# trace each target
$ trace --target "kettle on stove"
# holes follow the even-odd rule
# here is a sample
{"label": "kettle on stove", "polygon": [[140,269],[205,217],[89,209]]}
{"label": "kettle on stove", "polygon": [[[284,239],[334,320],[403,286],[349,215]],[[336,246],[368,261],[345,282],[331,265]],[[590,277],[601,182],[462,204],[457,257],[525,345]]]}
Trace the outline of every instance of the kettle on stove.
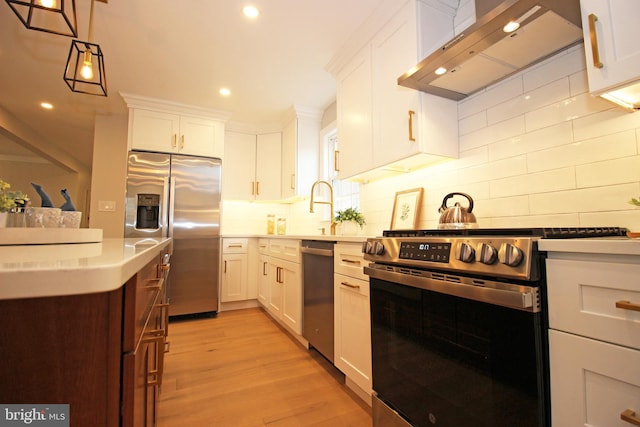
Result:
{"label": "kettle on stove", "polygon": [[[439,229],[450,229],[473,228],[477,228],[478,226],[475,215],[472,213],[473,207],[473,199],[468,195],[464,193],[453,192],[446,195],[443,200],[439,212],[441,213],[438,226]],[[447,207],[447,201],[455,195],[466,197],[469,203],[467,208],[461,206],[459,202],[457,202],[451,207]]]}

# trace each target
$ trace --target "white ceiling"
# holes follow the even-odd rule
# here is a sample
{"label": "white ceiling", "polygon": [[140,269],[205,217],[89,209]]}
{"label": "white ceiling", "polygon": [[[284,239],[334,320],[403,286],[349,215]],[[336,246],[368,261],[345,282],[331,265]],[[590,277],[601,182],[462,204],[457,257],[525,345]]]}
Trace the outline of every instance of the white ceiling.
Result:
{"label": "white ceiling", "polygon": [[[280,122],[285,112],[294,105],[323,110],[335,100],[335,79],[324,69],[334,55],[381,2],[381,0],[246,0],[108,0],[108,4],[95,2],[92,41],[101,46],[104,53],[109,94],[107,98],[70,92],[62,77],[72,38],[26,29],[3,0],[0,5],[0,106],[24,122],[42,137],[43,144],[59,147],[87,166],[91,164],[94,114],[125,113],[126,107],[119,93],[129,93],[231,112],[230,121],[265,126]],[[80,40],[87,40],[90,0],[76,0]],[[252,22],[242,15],[242,7],[250,2],[259,8],[261,16]],[[232,90],[231,98],[223,98],[217,92],[222,85]],[[51,102],[56,107],[51,111],[44,111],[38,106],[41,101]],[[7,147],[12,143],[0,136],[0,145]]]}

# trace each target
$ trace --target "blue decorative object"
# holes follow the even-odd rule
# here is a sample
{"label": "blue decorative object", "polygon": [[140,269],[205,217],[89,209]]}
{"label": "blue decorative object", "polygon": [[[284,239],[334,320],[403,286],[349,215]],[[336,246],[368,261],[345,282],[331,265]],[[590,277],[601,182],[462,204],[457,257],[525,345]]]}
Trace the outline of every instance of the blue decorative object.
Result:
{"label": "blue decorative object", "polygon": [[42,186],[34,183],[31,183],[31,184],[41,198],[41,207],[54,207],[52,202],[50,198],[46,192],[42,189]]}
{"label": "blue decorative object", "polygon": [[65,203],[60,207],[61,211],[76,211],[76,209],[70,197],[66,188],[60,191],[65,200]]}

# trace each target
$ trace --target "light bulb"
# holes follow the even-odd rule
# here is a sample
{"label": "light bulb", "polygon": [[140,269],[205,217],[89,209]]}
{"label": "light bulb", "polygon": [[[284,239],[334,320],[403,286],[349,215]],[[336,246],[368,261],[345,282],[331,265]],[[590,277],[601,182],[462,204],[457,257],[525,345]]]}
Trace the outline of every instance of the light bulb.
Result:
{"label": "light bulb", "polygon": [[40,0],[39,2],[43,7],[50,8],[55,8],[57,5],[55,0]]}
{"label": "light bulb", "polygon": [[87,50],[84,54],[84,58],[83,65],[80,72],[82,76],[85,80],[92,80],[93,78],[92,60],[92,56],[91,52]]}

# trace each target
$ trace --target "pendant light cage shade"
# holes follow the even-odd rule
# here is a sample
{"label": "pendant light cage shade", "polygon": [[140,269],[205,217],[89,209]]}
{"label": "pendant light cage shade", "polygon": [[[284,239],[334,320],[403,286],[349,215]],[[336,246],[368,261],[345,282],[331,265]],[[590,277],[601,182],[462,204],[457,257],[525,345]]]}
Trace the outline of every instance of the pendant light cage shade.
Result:
{"label": "pendant light cage shade", "polygon": [[65,81],[72,91],[87,94],[99,96],[107,96],[107,86],[103,54],[100,45],[84,41],[72,40],[64,76]]}
{"label": "pendant light cage shade", "polygon": [[60,35],[71,37],[78,37],[75,0],[32,0],[28,1],[20,0],[5,0],[27,29],[30,29]]}

